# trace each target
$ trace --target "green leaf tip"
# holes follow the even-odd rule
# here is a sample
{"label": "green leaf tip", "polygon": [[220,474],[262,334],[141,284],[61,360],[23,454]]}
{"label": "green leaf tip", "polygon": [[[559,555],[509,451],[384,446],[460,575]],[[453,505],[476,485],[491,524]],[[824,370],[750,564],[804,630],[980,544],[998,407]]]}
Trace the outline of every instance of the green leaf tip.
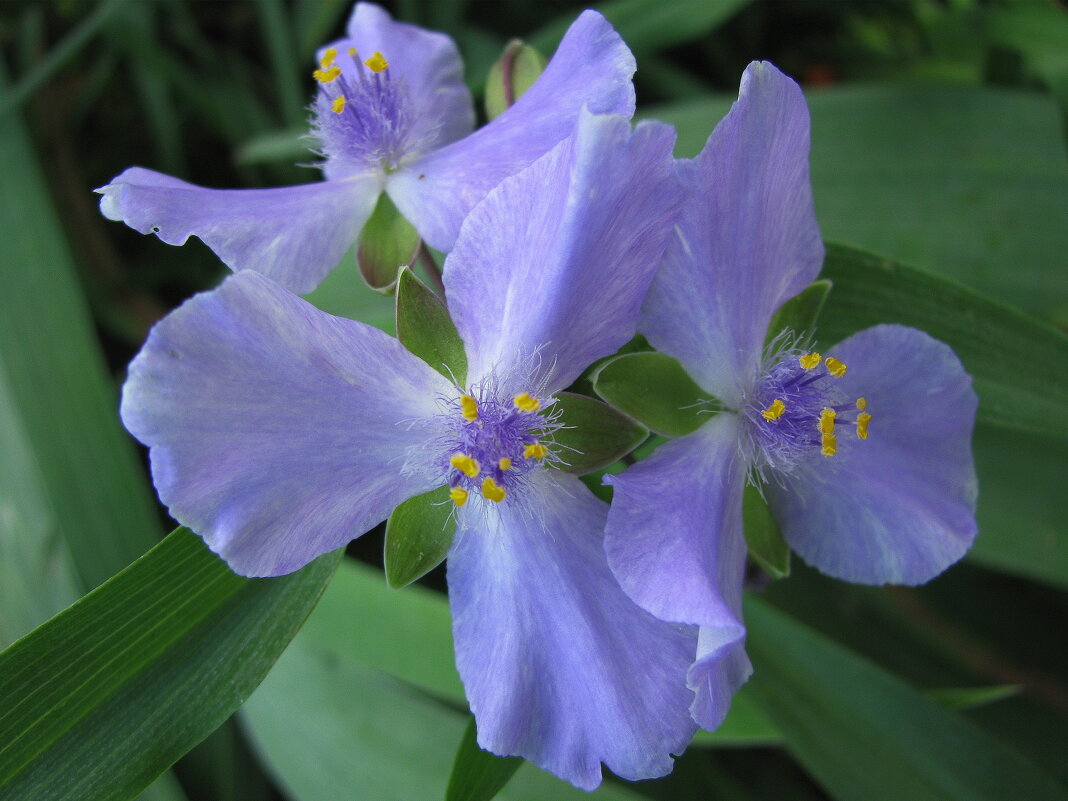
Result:
{"label": "green leaf tip", "polygon": [[813,335],[816,329],[817,321],[832,287],[831,280],[821,279],[810,284],[798,294],[784,302],[772,317],[767,330],[766,342],[769,342],[785,330],[801,334]]}
{"label": "green leaf tip", "polygon": [[516,757],[500,757],[483,750],[478,746],[475,719],[471,717],[461,740],[450,776],[444,801],[490,801],[502,790],[523,763],[523,759]]}
{"label": "green leaf tip", "polygon": [[445,559],[455,533],[455,522],[451,517],[453,505],[449,497],[449,486],[443,486],[426,493],[413,497],[396,507],[387,522],[384,551],[385,572],[388,584],[395,589],[407,586],[438,566]]}
{"label": "green leaf tip", "polygon": [[443,302],[405,266],[398,274],[395,301],[397,337],[406,348],[455,383],[461,386],[466,377],[467,361],[463,343]]}

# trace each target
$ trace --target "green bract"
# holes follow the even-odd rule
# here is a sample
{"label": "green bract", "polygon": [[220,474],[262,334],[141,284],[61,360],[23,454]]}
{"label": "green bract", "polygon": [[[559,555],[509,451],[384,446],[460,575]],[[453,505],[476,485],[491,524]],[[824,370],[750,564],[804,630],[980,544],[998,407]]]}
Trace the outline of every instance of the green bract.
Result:
{"label": "green bract", "polygon": [[643,423],[656,433],[670,437],[682,436],[696,430],[717,407],[699,402],[710,397],[689,376],[675,359],[657,352],[642,352],[622,355],[607,362],[593,375],[594,390],[602,398]]}

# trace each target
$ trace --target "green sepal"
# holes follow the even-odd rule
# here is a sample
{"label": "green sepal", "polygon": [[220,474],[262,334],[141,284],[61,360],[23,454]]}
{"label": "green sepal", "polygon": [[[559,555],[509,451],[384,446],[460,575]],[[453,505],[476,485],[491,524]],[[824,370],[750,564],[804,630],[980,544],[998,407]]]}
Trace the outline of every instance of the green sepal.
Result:
{"label": "green sepal", "polygon": [[502,790],[523,763],[523,759],[516,757],[501,757],[481,749],[478,744],[475,719],[471,717],[466,728],[456,755],[446,791],[445,801],[490,801]]}
{"label": "green sepal", "polygon": [[432,367],[457,384],[462,385],[466,377],[467,361],[463,343],[446,308],[439,298],[415,276],[409,268],[403,267],[398,275],[395,301],[396,331],[399,341],[412,353],[425,361]]}
{"label": "green sepal", "polygon": [[490,68],[485,89],[485,107],[488,119],[495,119],[515,103],[533,84],[544,70],[547,62],[544,56],[536,49],[518,39],[513,39],[505,48],[500,59]]}
{"label": "green sepal", "polygon": [[359,237],[357,249],[357,263],[363,279],[371,288],[384,294],[392,294],[398,277],[398,268],[411,265],[416,257],[421,240],[417,231],[401,214],[387,194],[382,191],[371,216],[364,225]]}
{"label": "green sepal", "polygon": [[720,410],[717,404],[701,403],[710,396],[692,380],[677,360],[657,352],[639,352],[619,356],[603,364],[593,377],[594,390],[602,399],[641,422],[654,432],[669,437],[679,437],[693,432],[709,419],[709,413]]}
{"label": "green sepal", "polygon": [[448,485],[411,498],[397,506],[388,519],[386,526],[384,552],[385,571],[388,584],[396,589],[406,586],[423,576],[444,561],[455,534],[455,522],[451,515],[454,506],[450,500]]}
{"label": "green sepal", "polygon": [[554,442],[558,447],[554,450],[567,463],[560,468],[568,472],[581,475],[605,468],[636,448],[645,440],[649,433],[646,427],[636,420],[601,401],[581,395],[563,392],[556,394],[556,407],[562,409],[559,420],[564,426],[553,435]]}
{"label": "green sepal", "polygon": [[747,485],[744,490],[743,499],[743,523],[744,533],[750,557],[774,579],[784,578],[790,574],[791,551],[785,541],[768,505],[755,486]]}
{"label": "green sepal", "polygon": [[824,279],[813,282],[795,296],[784,302],[776,312],[769,323],[765,343],[769,342],[782,332],[787,330],[800,334],[812,335],[815,331],[817,321],[832,286],[832,281]]}

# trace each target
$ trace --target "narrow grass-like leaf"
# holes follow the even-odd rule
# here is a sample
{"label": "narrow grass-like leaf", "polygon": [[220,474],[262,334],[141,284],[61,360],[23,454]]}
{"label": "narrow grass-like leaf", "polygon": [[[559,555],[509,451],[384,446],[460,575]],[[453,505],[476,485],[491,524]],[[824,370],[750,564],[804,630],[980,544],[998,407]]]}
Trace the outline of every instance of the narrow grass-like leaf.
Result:
{"label": "narrow grass-like leaf", "polygon": [[507,784],[523,763],[522,759],[514,757],[500,757],[482,750],[478,745],[475,719],[471,717],[461,739],[447,787],[444,801],[491,801]]}
{"label": "narrow grass-like leaf", "polygon": [[448,378],[462,385],[466,377],[467,361],[463,343],[447,310],[439,298],[417,278],[409,268],[403,268],[397,278],[396,303],[395,307],[397,337],[406,348]]}
{"label": "narrow grass-like leaf", "polygon": [[606,467],[633,450],[645,440],[649,433],[645,426],[601,401],[572,393],[562,392],[557,394],[555,407],[562,409],[559,420],[564,426],[555,433],[554,438],[559,455],[565,463],[564,469],[568,472],[582,475]]}
{"label": "narrow grass-like leaf", "polygon": [[395,508],[388,519],[386,527],[384,555],[386,577],[390,586],[396,589],[406,586],[421,577],[444,561],[455,534],[455,521],[451,517],[454,506],[450,499],[448,486],[444,486],[407,500]]}
{"label": "narrow grass-like leaf", "polygon": [[375,290],[388,294],[393,292],[400,268],[411,265],[416,257],[420,243],[418,232],[401,214],[387,194],[383,192],[379,197],[375,209],[360,233],[357,248],[357,260],[361,274],[368,285]]}
{"label": "narrow grass-like leaf", "polygon": [[604,400],[648,426],[653,432],[670,437],[682,436],[694,431],[708,419],[708,413],[717,407],[711,404],[701,402],[709,399],[708,394],[695,383],[675,359],[657,352],[640,352],[621,355],[603,364],[592,376],[595,392]]}
{"label": "narrow grass-like leaf", "polygon": [[191,532],[180,528],[133,565],[0,654],[0,800],[47,798],[51,801],[109,801],[130,798],[217,727],[244,702],[300,627],[336,568],[340,553],[328,554],[297,573],[276,579],[247,579],[237,576]]}
{"label": "narrow grass-like leaf", "polygon": [[743,515],[744,533],[750,557],[775,579],[786,577],[790,572],[790,550],[784,539],[768,505],[756,487],[747,484],[744,491],[743,502]]}

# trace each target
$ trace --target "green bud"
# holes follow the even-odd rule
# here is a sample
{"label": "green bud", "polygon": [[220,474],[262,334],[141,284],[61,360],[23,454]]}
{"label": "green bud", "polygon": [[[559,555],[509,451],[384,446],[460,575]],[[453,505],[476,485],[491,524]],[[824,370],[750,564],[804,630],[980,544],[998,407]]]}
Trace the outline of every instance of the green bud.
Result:
{"label": "green bud", "polygon": [[547,62],[544,56],[534,48],[515,38],[506,46],[501,57],[492,67],[488,76],[485,93],[485,107],[489,119],[494,119],[514,104],[530,87],[543,72]]}

